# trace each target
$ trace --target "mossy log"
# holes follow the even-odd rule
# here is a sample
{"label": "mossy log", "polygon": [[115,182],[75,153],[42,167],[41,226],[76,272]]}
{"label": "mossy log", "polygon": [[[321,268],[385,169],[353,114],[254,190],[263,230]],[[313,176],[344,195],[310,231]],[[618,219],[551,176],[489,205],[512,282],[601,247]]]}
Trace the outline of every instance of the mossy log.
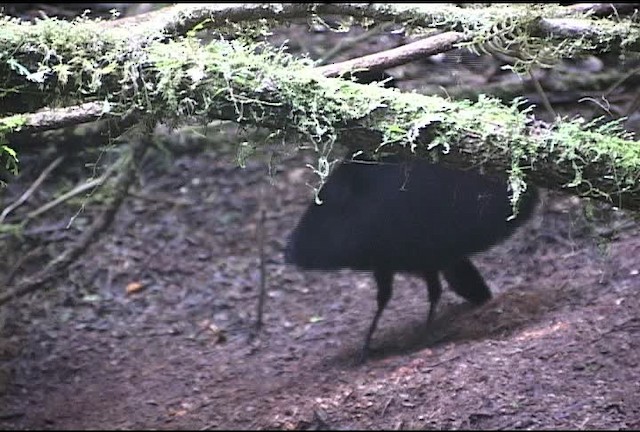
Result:
{"label": "mossy log", "polygon": [[[477,168],[489,173],[508,173],[510,186],[516,202],[527,180],[542,186],[606,200],[622,208],[640,209],[640,145],[613,123],[585,125],[578,119],[542,124],[516,102],[507,105],[486,96],[474,102],[408,93],[324,76],[309,60],[295,58],[273,47],[240,38],[230,41],[221,38],[204,45],[192,35],[173,37],[167,30],[168,26],[141,26],[134,31],[123,26],[84,19],[72,22],[44,20],[30,26],[4,17],[0,23],[0,48],[4,60],[0,65],[0,75],[4,77],[0,126],[0,146],[10,142],[11,132],[21,129],[55,127],[60,107],[78,107],[87,111],[77,117],[85,121],[107,117],[119,118],[133,114],[142,121],[176,125],[195,119],[203,123],[219,119],[276,130],[281,140],[310,147],[318,153],[318,172],[325,178],[336,142],[346,145],[352,152],[407,152],[463,168]],[[617,26],[601,22],[580,29],[594,38],[608,28],[612,40],[624,40],[626,48],[637,46],[637,28],[626,24]],[[540,25],[529,33],[558,31],[561,21],[535,21],[529,17],[527,23],[536,22]],[[479,29],[481,23],[463,25],[455,20],[449,23],[453,30],[463,30],[464,40],[472,40],[468,29]],[[416,8],[399,11],[371,6],[378,13],[403,16]],[[48,116],[33,113],[46,107]],[[314,8],[314,14],[325,5],[305,5]],[[262,10],[276,13],[275,8],[266,6]],[[473,16],[490,16],[486,10]]]}

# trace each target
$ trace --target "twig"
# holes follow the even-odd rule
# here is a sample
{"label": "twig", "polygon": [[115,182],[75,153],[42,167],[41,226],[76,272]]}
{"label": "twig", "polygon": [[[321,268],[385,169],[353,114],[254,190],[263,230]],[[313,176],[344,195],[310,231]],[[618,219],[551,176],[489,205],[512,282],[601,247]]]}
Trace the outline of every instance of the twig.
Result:
{"label": "twig", "polygon": [[460,357],[460,354],[456,355],[454,355],[446,359],[443,359],[435,363],[430,364],[425,366],[425,370],[426,369],[430,370],[437,367],[442,364],[450,362]]}
{"label": "twig", "polygon": [[387,401],[384,406],[382,411],[380,415],[380,417],[384,417],[388,408],[392,402],[394,398],[394,396],[391,396]]}
{"label": "twig", "polygon": [[326,419],[325,416],[320,414],[319,410],[314,409],[313,412],[313,423],[314,428],[310,430],[329,430],[331,429],[328,424]]}
{"label": "twig", "polygon": [[149,145],[149,139],[143,138],[131,145],[131,151],[116,181],[113,200],[96,219],[88,229],[82,233],[78,241],[46,265],[44,269],[32,276],[23,280],[10,290],[6,287],[0,288],[0,306],[15,298],[31,293],[64,271],[76,258],[80,256],[93,241],[108,227],[127,194],[127,190],[135,178],[136,166],[136,161],[139,161],[146,151]]}
{"label": "twig", "polygon": [[[607,102],[607,106],[603,107],[600,102],[593,101],[595,106],[591,111],[590,117],[596,117],[598,109],[610,113],[609,96],[626,81],[636,77],[639,71],[640,73],[640,68],[635,68],[629,71],[626,71],[617,78],[600,96],[600,100]],[[636,109],[635,105],[635,101],[637,101],[640,95],[636,94],[623,115],[628,116]],[[629,86],[634,83],[628,83]]]}
{"label": "twig", "polygon": [[629,117],[628,116],[637,110],[640,105],[640,94],[636,93],[633,100],[629,103],[628,107],[625,111],[625,116]]}
{"label": "twig", "polygon": [[[15,131],[20,133],[29,134],[48,131],[58,129],[69,126],[73,126],[85,123],[93,122],[104,119],[107,115],[103,109],[103,104],[98,102],[90,102],[81,105],[68,107],[50,109],[50,108],[43,109],[33,113],[19,115],[25,118],[25,124]],[[130,112],[119,118],[114,116],[110,118],[116,122],[116,129],[124,130],[135,124],[140,119],[136,113]],[[11,117],[0,118],[0,123],[5,122],[10,122]]]}
{"label": "twig", "polygon": [[531,70],[528,71],[529,75],[534,86],[542,101],[542,102],[546,109],[554,120],[558,117],[540,83],[536,77],[533,74]]}
{"label": "twig", "polygon": [[219,422],[215,421],[216,422],[212,422],[204,426],[199,429],[201,431],[211,430],[218,429],[219,427]]}
{"label": "twig", "polygon": [[23,412],[8,412],[6,413],[0,413],[0,420],[11,420],[23,417],[26,414]]}
{"label": "twig", "polygon": [[85,191],[101,185],[107,180],[116,168],[117,164],[112,164],[105,172],[102,176],[96,179],[86,182],[80,184],[70,191],[47,203],[26,215],[26,219],[29,220],[34,218],[60,204]]}
{"label": "twig", "polygon": [[[569,74],[558,77],[552,80],[544,80],[546,91],[551,94],[553,98],[548,100],[564,100],[556,94],[599,92],[603,91],[615,81],[620,83],[624,81],[621,76],[629,78],[628,86],[640,84],[640,79],[626,73],[612,72],[582,74]],[[509,100],[535,90],[532,80],[528,78],[516,81],[491,83],[483,85],[471,84],[451,86],[446,88],[446,94],[455,99],[468,99],[477,100],[478,94],[489,94],[499,98]],[[444,94],[442,85],[425,85],[420,92],[424,94]],[[569,100],[574,101],[577,97],[572,96]]]}
{"label": "twig", "polygon": [[619,79],[613,83],[610,87],[606,89],[602,96],[603,98],[607,98],[615,89],[619,87],[622,83],[630,78],[635,77],[640,72],[640,68],[634,68],[633,70],[627,71],[619,77]]}
{"label": "twig", "polygon": [[61,155],[51,162],[40,175],[26,191],[20,196],[18,200],[4,209],[0,215],[0,223],[1,225],[9,213],[21,205],[28,200],[28,199],[43,182],[46,178],[64,159],[64,155]]}

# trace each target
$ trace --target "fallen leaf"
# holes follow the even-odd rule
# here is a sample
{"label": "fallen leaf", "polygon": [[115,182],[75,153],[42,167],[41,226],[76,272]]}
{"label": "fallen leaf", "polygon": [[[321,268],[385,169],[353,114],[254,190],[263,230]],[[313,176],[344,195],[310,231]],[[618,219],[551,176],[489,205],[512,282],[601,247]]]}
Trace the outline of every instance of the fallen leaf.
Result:
{"label": "fallen leaf", "polygon": [[126,294],[128,295],[133,294],[140,291],[144,288],[143,284],[139,282],[130,282],[126,287]]}

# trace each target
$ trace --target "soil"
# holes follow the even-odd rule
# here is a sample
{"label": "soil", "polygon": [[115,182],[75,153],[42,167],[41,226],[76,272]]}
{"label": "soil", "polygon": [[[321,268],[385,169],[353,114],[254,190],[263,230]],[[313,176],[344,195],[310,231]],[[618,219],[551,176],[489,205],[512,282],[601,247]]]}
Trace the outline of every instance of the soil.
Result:
{"label": "soil", "polygon": [[[396,276],[394,295],[373,337],[373,355],[364,365],[355,362],[375,310],[375,286],[370,275],[346,270],[338,272],[302,272],[282,262],[285,239],[311,199],[311,173],[304,165],[310,155],[296,154],[283,161],[274,177],[266,176],[266,164],[252,159],[244,169],[238,166],[233,151],[223,147],[166,160],[150,158],[112,225],[64,275],[45,289],[1,308],[0,369],[0,429],[414,429],[640,429],[640,226],[627,214],[557,193],[546,192],[534,218],[507,241],[473,258],[495,295],[492,301],[474,309],[446,288],[433,325],[426,329],[427,293],[423,282],[410,276]],[[100,206],[89,206],[81,212],[78,204],[51,212],[38,228],[48,233],[43,256],[56,255],[94,217]],[[263,328],[252,339],[260,282],[258,239],[261,205],[265,208],[267,294]],[[35,255],[24,263],[25,275],[44,264],[45,259]],[[9,194],[29,185],[26,180],[10,185]],[[585,208],[601,215],[593,220]],[[71,216],[76,216],[71,227],[65,230]]]}
{"label": "soil", "polygon": [[[212,152],[181,157],[165,172],[147,175],[143,189],[128,199],[111,227],[52,289],[13,304],[5,313],[4,344],[5,393],[0,400],[0,427],[6,429],[187,428],[191,429],[428,428],[637,428],[640,424],[639,376],[640,244],[637,225],[629,224],[601,249],[594,241],[593,222],[586,221],[571,198],[554,196],[546,198],[533,220],[508,241],[474,258],[495,294],[494,300],[476,310],[446,291],[434,327],[424,330],[428,302],[421,280],[397,276],[394,295],[374,337],[372,359],[360,366],[355,361],[375,307],[375,287],[369,276],[349,271],[303,273],[282,263],[284,240],[311,197],[303,182],[310,179],[300,157],[288,160],[272,185],[265,180],[264,165],[256,162],[243,169],[235,166],[232,156]],[[251,341],[251,327],[255,319],[259,279],[256,224],[258,220],[261,187],[265,194],[268,291],[262,332]],[[134,284],[142,287],[128,295]]]}

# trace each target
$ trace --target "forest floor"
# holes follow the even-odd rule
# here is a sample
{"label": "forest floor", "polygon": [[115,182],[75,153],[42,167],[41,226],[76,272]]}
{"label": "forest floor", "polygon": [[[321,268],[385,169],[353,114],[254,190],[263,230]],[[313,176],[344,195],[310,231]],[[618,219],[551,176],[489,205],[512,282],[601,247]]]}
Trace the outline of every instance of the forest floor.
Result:
{"label": "forest floor", "polygon": [[[594,222],[587,222],[572,198],[548,195],[533,220],[506,242],[473,258],[495,293],[494,300],[474,310],[446,289],[433,328],[424,332],[428,301],[422,280],[397,276],[394,295],[373,338],[374,357],[362,366],[354,362],[375,309],[375,286],[369,276],[345,270],[337,273],[301,272],[282,263],[283,242],[311,197],[302,180],[307,172],[300,159],[291,159],[272,185],[265,181],[263,164],[236,167],[233,160],[212,152],[179,158],[166,172],[146,176],[145,187],[127,200],[111,227],[52,289],[14,303],[5,314],[2,358],[5,374],[4,393],[0,398],[0,427],[25,429],[168,428],[350,428],[640,428],[640,318],[640,240],[638,225],[627,224],[603,247],[594,241]],[[256,228],[262,183],[267,205],[266,234],[268,289],[264,329],[253,342],[249,336],[255,316],[259,279]],[[126,286],[137,282],[144,288],[128,295]]]}

